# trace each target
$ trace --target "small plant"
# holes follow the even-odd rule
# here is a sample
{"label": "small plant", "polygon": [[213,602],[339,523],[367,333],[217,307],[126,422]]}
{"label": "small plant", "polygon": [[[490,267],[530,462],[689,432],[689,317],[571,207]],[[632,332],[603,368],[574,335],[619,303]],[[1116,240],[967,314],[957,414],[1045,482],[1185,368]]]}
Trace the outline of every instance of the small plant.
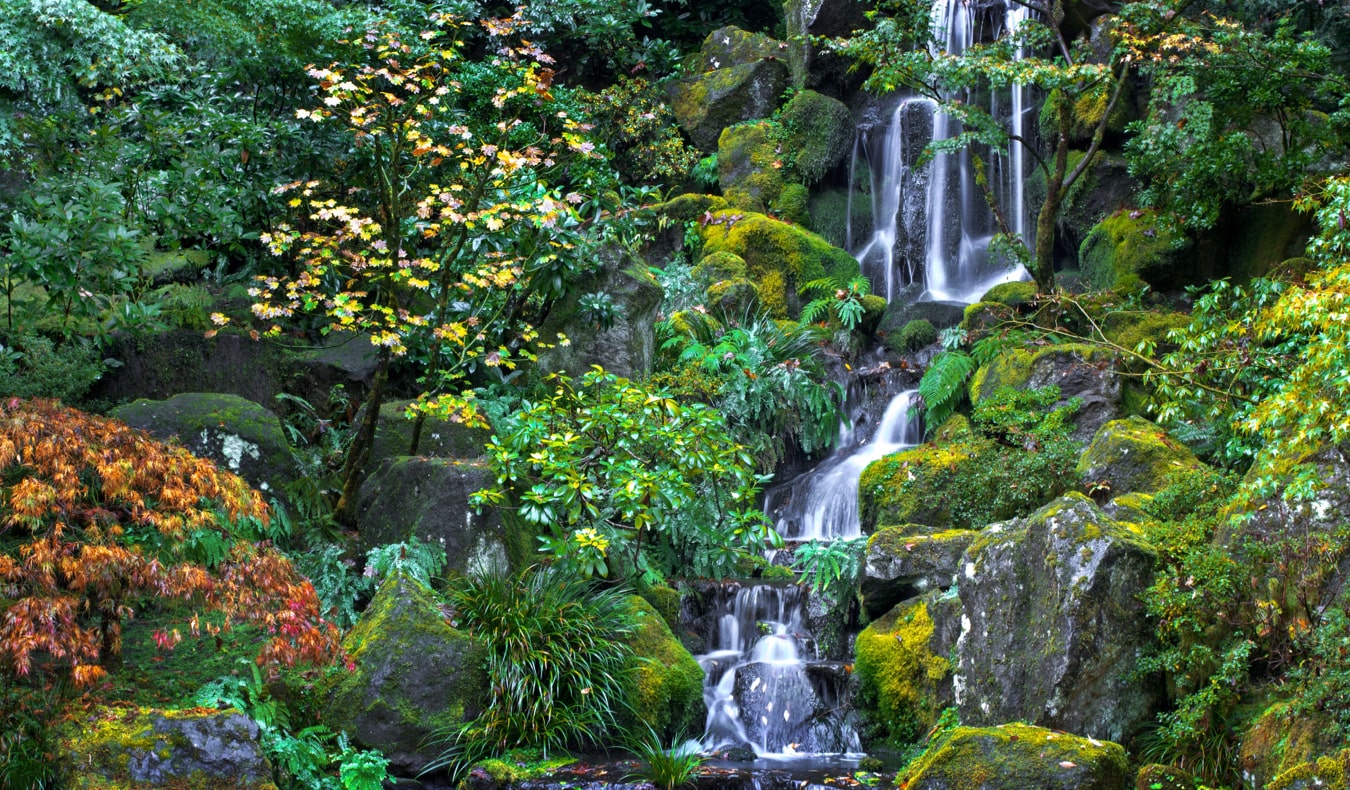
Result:
{"label": "small plant", "polygon": [[367,563],[363,576],[369,580],[369,589],[374,591],[393,570],[399,570],[427,586],[431,586],[431,579],[443,569],[446,559],[444,550],[437,545],[423,544],[414,534],[405,542],[384,545],[370,550],[367,555]]}
{"label": "small plant", "polygon": [[698,743],[678,736],[669,748],[663,746],[657,733],[648,725],[644,736],[633,741],[629,747],[642,763],[639,769],[623,781],[634,779],[649,783],[662,790],[673,790],[694,785],[697,775],[705,760],[698,750]]}
{"label": "small plant", "polygon": [[0,340],[0,393],[11,396],[56,398],[66,403],[77,402],[103,374],[105,365],[94,343],[74,337],[58,345],[53,340],[35,333],[15,333]]}
{"label": "small plant", "polygon": [[801,309],[800,319],[803,324],[813,323],[828,316],[850,331],[857,329],[862,322],[865,311],[863,299],[871,293],[869,279],[859,276],[846,281],[836,278],[823,278],[809,282],[803,288],[803,292],[820,294]]}
{"label": "small plant", "polygon": [[978,367],[976,359],[961,350],[948,350],[935,357],[921,379],[918,390],[925,406],[925,421],[929,431],[936,431],[966,398],[966,382]]}
{"label": "small plant", "polygon": [[581,295],[578,301],[578,314],[587,323],[593,325],[596,329],[605,330],[612,328],[616,320],[623,315],[624,310],[622,305],[615,304],[609,294],[600,292]]}
{"label": "small plant", "polygon": [[699,160],[690,171],[690,178],[697,184],[706,189],[713,189],[719,186],[719,167],[717,154],[714,153]]}
{"label": "small plant", "polygon": [[803,544],[795,550],[794,563],[800,571],[802,583],[809,585],[813,592],[826,594],[837,601],[843,600],[845,591],[854,589],[862,570],[862,560],[868,540],[867,536],[829,541],[811,541]]}

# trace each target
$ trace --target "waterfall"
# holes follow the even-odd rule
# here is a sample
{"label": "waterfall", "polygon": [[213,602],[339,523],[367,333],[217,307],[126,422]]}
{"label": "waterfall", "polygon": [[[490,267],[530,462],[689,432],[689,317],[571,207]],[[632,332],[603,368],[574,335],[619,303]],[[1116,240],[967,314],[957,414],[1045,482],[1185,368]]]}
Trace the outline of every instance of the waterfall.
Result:
{"label": "waterfall", "polygon": [[891,399],[871,440],[864,443],[858,429],[845,430],[832,453],[811,471],[766,494],[766,511],[775,521],[778,532],[789,541],[822,540],[857,537],[860,533],[858,503],[858,483],[863,471],[870,463],[898,450],[917,445],[922,441],[922,423],[917,407],[918,395],[916,390],[907,390]]}
{"label": "waterfall", "polygon": [[858,753],[861,749],[857,734],[848,723],[840,702],[847,679],[841,665],[816,660],[815,644],[805,625],[806,592],[795,585],[729,585],[717,589],[714,603],[714,619],[707,638],[709,652],[697,657],[706,674],[704,693],[708,714],[703,746],[707,752],[749,747],[758,758],[783,758],[814,754]]}
{"label": "waterfall", "polygon": [[[855,149],[864,152],[872,187],[872,235],[853,251],[876,291],[893,300],[900,286],[917,280],[921,263],[926,299],[970,303],[994,284],[1028,278],[1024,268],[990,258],[988,247],[998,228],[976,181],[968,150],[937,154],[924,168],[917,165],[920,153],[931,141],[955,138],[962,130],[960,122],[940,111],[931,99],[901,96],[884,129],[862,128]],[[949,54],[959,54],[979,39],[984,21],[996,23],[995,36],[1029,18],[1030,11],[1013,0],[996,0],[982,5],[965,0],[934,0],[933,23],[941,38],[932,45]],[[1025,195],[1026,166],[1024,146],[1014,141],[1008,151],[998,152],[988,174],[1012,230],[1031,243]],[[1026,139],[1030,129],[1027,118],[1031,105],[1026,87],[1014,86],[1010,89],[988,92],[989,110],[1015,137]],[[990,15],[991,5],[1004,13]],[[851,226],[847,236],[852,245]]]}

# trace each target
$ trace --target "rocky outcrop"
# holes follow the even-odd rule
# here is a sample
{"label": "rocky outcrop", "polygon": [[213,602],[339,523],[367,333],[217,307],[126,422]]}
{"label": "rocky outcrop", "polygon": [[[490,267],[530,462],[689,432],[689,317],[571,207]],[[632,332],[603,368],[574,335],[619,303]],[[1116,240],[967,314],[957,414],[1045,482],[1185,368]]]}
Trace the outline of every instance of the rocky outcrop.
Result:
{"label": "rocky outcrop", "polygon": [[897,777],[896,786],[913,790],[1124,790],[1131,786],[1125,751],[1120,745],[1022,724],[1007,724],[995,727],[957,727],[939,737]]}
{"label": "rocky outcrop", "polygon": [[752,34],[731,25],[710,33],[696,58],[690,61],[695,76],[677,82],[672,88],[671,105],[677,121],[697,147],[713,151],[724,128],[742,121],[766,118],[776,109],[789,80],[786,45],[761,34]]}
{"label": "rocky outcrop", "polygon": [[1154,637],[1141,597],[1152,581],[1155,554],[1129,526],[1112,522],[1085,496],[1069,493],[1028,517],[989,527],[968,550],[959,585],[964,615],[955,688],[962,721],[973,724],[1025,721],[1103,739],[1123,741],[1151,720],[1162,697],[1153,684],[1132,678],[1139,658]]}
{"label": "rocky outcrop", "polygon": [[941,710],[952,703],[952,668],[949,656],[955,636],[950,629],[937,628],[936,621],[941,620],[942,599],[936,595],[904,602],[873,621],[857,636],[854,674],[858,681],[858,703],[866,722],[866,731],[871,740],[899,745],[916,741],[934,725]]}
{"label": "rocky outcrop", "polygon": [[1092,346],[1077,344],[1060,344],[1035,350],[1019,349],[1001,354],[976,372],[968,386],[972,403],[978,403],[1001,388],[1035,389],[1052,385],[1060,387],[1061,398],[1056,407],[1078,397],[1082,404],[1072,419],[1074,426],[1073,437],[1086,444],[1103,424],[1119,416],[1122,393],[1122,381],[1114,353]]}
{"label": "rocky outcrop", "polygon": [[141,400],[113,409],[109,415],[164,441],[176,441],[196,456],[214,461],[221,467],[239,476],[266,495],[281,496],[286,484],[294,480],[298,472],[278,417],[263,406],[235,395],[212,393],[186,393],[161,401]]}
{"label": "rocky outcrop", "polygon": [[964,553],[979,533],[972,530],[952,530],[935,534],[917,534],[906,526],[881,527],[868,541],[861,591],[864,609],[873,617],[879,616],[901,601],[935,590],[946,590],[954,584],[963,564]]}
{"label": "rocky outcrop", "polygon": [[439,546],[446,552],[447,569],[459,572],[505,570],[511,566],[512,551],[523,548],[511,545],[497,508],[486,508],[480,513],[470,502],[470,496],[477,491],[492,487],[496,481],[494,473],[484,465],[448,458],[396,456],[384,460],[362,484],[355,509],[362,551],[390,543],[404,542],[414,536],[424,544]]}
{"label": "rocky outcrop", "polygon": [[342,643],[356,668],[333,676],[322,718],[331,727],[345,731],[358,745],[380,749],[389,760],[392,773],[415,775],[445,747],[429,741],[427,736],[453,727],[477,715],[488,700],[488,683],[484,668],[486,649],[476,640],[450,626],[429,589],[398,571],[385,580],[359,621]]}
{"label": "rocky outcrop", "polygon": [[814,184],[841,163],[850,150],[855,133],[853,119],[847,107],[842,102],[810,90],[797,91],[782,109],[780,121],[784,129],[785,147],[791,163],[791,175],[805,185]]}
{"label": "rocky outcrop", "polygon": [[1175,440],[1156,424],[1138,417],[1114,420],[1102,426],[1080,459],[1076,471],[1081,481],[1090,486],[1102,487],[1114,497],[1133,492],[1155,493],[1165,487],[1173,476],[1198,469],[1203,466],[1189,449]]}
{"label": "rocky outcrop", "polygon": [[71,725],[63,739],[71,788],[150,787],[202,787],[262,790],[272,787],[272,771],[259,742],[259,729],[252,720],[236,711],[123,709],[99,708]]}

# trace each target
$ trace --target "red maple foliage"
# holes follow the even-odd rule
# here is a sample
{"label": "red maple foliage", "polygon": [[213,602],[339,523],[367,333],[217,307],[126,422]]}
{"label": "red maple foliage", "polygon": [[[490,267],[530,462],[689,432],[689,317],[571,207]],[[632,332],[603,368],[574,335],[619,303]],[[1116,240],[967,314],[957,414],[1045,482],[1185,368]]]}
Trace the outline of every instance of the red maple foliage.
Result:
{"label": "red maple foliage", "polygon": [[[134,616],[137,606],[150,599],[180,599],[195,613],[187,623],[191,632],[215,631],[238,620],[259,625],[272,636],[257,658],[260,663],[328,663],[341,655],[336,627],[322,619],[316,591],[272,545],[242,536],[235,526],[248,518],[265,525],[270,517],[265,502],[244,481],[181,449],[158,441],[117,421],[85,414],[52,401],[11,399],[0,403],[0,598],[9,599],[0,619],[0,671],[23,677],[35,671],[68,671],[75,684],[86,687],[106,674],[100,663],[121,654],[121,623]],[[188,547],[206,540],[219,549],[211,560],[194,559]],[[180,639],[177,629],[155,634],[159,645],[169,648]],[[222,612],[223,624],[204,624],[199,614]]]}

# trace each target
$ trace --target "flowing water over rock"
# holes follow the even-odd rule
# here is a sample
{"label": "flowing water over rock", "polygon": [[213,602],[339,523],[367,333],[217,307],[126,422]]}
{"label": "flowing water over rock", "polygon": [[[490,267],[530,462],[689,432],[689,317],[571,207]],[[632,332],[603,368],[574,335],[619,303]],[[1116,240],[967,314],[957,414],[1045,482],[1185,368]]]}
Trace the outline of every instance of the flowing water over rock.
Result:
{"label": "flowing water over rock", "polygon": [[[998,229],[975,177],[969,152],[942,153],[920,166],[921,153],[931,141],[952,139],[963,131],[959,121],[941,112],[931,98],[900,96],[886,123],[861,127],[854,148],[850,177],[850,201],[861,180],[863,166],[871,188],[872,218],[870,237],[855,240],[850,226],[847,240],[876,291],[892,300],[901,287],[922,277],[926,288],[924,299],[970,303],[995,284],[1027,278],[1025,269],[989,255],[990,242]],[[936,0],[933,9],[935,27],[941,39],[931,46],[950,54],[959,54],[975,42],[992,39],[1027,19],[1030,11],[1013,0]],[[1008,150],[996,153],[988,174],[1012,232],[1031,242],[1026,203],[1027,171],[1024,146],[1013,141]],[[1027,139],[1032,132],[1027,115],[1034,110],[1025,87],[968,94],[962,101],[981,103],[1016,138]]]}

